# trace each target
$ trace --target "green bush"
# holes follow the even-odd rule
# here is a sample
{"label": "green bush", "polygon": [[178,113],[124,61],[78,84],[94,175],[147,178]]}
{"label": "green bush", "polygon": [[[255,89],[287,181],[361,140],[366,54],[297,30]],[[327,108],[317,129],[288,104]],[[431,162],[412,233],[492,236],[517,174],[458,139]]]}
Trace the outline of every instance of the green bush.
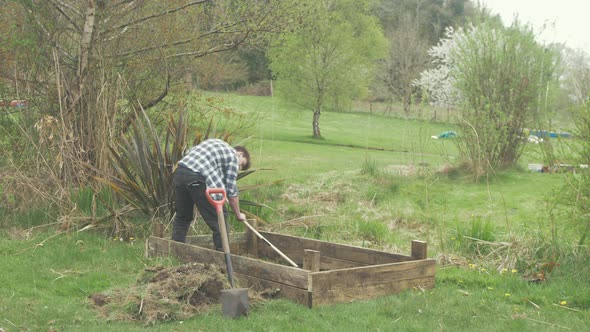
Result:
{"label": "green bush", "polygon": [[578,245],[584,245],[590,233],[590,171],[586,168],[579,167],[582,165],[586,165],[590,164],[590,103],[579,107],[575,113],[576,116],[574,136],[576,141],[572,144],[573,153],[567,157],[568,163],[573,165],[573,171],[564,177],[564,185],[560,188],[556,189],[547,199],[548,203],[550,207],[549,212],[552,218],[565,221],[559,223],[574,230],[574,234],[579,234]]}

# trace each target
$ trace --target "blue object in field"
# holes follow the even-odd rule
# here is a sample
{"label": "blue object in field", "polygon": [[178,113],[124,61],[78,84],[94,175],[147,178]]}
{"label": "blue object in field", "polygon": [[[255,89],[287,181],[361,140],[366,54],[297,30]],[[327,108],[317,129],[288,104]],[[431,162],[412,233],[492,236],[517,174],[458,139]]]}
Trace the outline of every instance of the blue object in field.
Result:
{"label": "blue object in field", "polygon": [[558,133],[550,131],[544,130],[530,130],[530,135],[532,135],[536,136],[540,138],[547,138],[545,137],[554,138],[561,137],[566,138],[570,138],[571,134],[567,132],[562,132]]}
{"label": "blue object in field", "polygon": [[544,130],[531,130],[530,133],[530,135],[533,135],[539,137],[539,138],[548,137],[550,136],[548,131]]}
{"label": "blue object in field", "polygon": [[438,138],[453,138],[457,137],[457,133],[453,131],[445,131],[438,135]]}

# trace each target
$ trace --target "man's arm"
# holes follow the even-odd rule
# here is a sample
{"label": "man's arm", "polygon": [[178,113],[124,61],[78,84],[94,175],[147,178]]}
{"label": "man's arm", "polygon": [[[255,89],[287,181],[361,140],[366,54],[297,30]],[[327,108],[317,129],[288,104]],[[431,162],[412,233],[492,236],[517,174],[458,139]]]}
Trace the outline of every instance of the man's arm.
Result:
{"label": "man's arm", "polygon": [[228,197],[228,199],[230,206],[232,209],[238,220],[243,221],[247,220],[245,214],[240,212],[239,203],[239,197],[237,196],[233,196],[235,197]]}

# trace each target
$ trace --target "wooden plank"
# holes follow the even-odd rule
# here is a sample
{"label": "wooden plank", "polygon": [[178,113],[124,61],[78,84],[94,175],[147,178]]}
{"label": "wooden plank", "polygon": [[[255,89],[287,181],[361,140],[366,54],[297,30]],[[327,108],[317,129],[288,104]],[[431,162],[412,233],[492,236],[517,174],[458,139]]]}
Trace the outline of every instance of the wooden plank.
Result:
{"label": "wooden plank", "polygon": [[[230,247],[230,253],[238,255],[243,255],[247,254],[246,235],[245,233],[230,233],[229,241]],[[208,234],[206,235],[187,236],[186,243],[189,244],[209,249],[214,249],[212,235]]]}
{"label": "wooden plank", "polygon": [[427,260],[423,260],[362,267],[311,273],[311,280],[310,291],[318,290],[325,291],[330,290],[345,289],[366,286],[375,286],[397,281],[423,278],[426,277],[434,277],[435,273],[435,261],[431,259]]}
{"label": "wooden plank", "polygon": [[[308,288],[308,282],[309,272],[293,267],[280,265],[255,259],[232,254],[231,257],[234,272],[267,280],[307,290]],[[223,252],[161,238],[151,237],[147,239],[146,248],[148,252],[148,258],[157,255],[169,255],[174,256],[184,262],[196,262],[214,264],[225,268],[225,262]]]}
{"label": "wooden plank", "polygon": [[305,249],[320,251],[322,256],[330,257],[369,265],[373,265],[400,262],[414,260],[411,256],[383,252],[381,251],[342,244],[338,244],[317,240],[285,235],[269,232],[259,232],[268,240],[286,254],[289,252],[301,251]]}
{"label": "wooden plank", "polygon": [[251,288],[257,291],[271,290],[277,292],[276,296],[282,298],[286,298],[303,305],[310,306],[311,293],[304,289],[294,287],[255,277],[236,273],[235,276],[238,279],[240,287],[244,287]]}
{"label": "wooden plank", "polygon": [[[252,231],[248,228],[246,229],[248,254],[249,254],[255,257],[258,257],[258,236]],[[252,221],[252,227],[257,230],[257,220],[255,219],[253,220]]]}
{"label": "wooden plank", "polygon": [[320,270],[320,252],[314,250],[306,249],[304,250],[303,269],[306,270],[313,272],[319,272]]}
{"label": "wooden plank", "polygon": [[338,303],[348,303],[352,301],[357,301],[373,299],[379,297],[386,296],[394,294],[417,287],[424,288],[433,288],[435,284],[435,280],[434,275],[430,277],[427,277],[387,282],[382,284],[369,286],[359,286],[346,289],[318,290],[312,292],[312,296],[309,307]]}
{"label": "wooden plank", "polygon": [[427,243],[423,241],[413,240],[411,243],[411,254],[412,258],[418,260],[427,258]]}
{"label": "wooden plank", "polygon": [[[331,270],[355,267],[366,266],[366,264],[338,259],[337,258],[327,257],[321,255],[320,260],[320,271]],[[258,250],[258,257],[272,260],[281,264],[288,264],[273,250],[267,245],[260,243]],[[292,259],[296,263],[302,266],[303,262],[304,251],[302,250],[292,251],[283,251],[283,253]]]}
{"label": "wooden plank", "polygon": [[[211,234],[206,234],[202,235],[198,235],[188,236],[187,235],[186,242],[187,243],[200,246],[206,246],[210,245],[213,246],[213,240]],[[242,243],[246,243],[246,234],[241,232],[239,233],[230,233],[229,238],[229,242]]]}
{"label": "wooden plank", "polygon": [[181,243],[166,239],[154,237],[151,237],[146,240],[146,251],[148,257],[161,256],[173,256],[182,262],[195,262],[211,264],[215,264],[224,267],[225,265],[225,261],[222,253],[214,250]]}
{"label": "wooden plank", "polygon": [[152,224],[152,235],[160,238],[164,237],[164,226],[161,222],[155,221]]}

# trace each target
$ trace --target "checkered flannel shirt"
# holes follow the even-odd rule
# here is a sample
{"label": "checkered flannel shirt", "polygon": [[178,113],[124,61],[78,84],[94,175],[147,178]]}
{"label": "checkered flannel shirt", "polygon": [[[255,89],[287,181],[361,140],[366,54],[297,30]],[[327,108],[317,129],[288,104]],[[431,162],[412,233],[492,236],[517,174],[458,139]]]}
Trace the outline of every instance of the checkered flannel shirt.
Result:
{"label": "checkered flannel shirt", "polygon": [[187,154],[179,162],[179,164],[203,175],[206,179],[207,188],[225,188],[227,197],[233,197],[238,196],[238,189],[236,184],[239,167],[237,155],[236,151],[227,143],[219,139],[208,139],[191,148]]}

